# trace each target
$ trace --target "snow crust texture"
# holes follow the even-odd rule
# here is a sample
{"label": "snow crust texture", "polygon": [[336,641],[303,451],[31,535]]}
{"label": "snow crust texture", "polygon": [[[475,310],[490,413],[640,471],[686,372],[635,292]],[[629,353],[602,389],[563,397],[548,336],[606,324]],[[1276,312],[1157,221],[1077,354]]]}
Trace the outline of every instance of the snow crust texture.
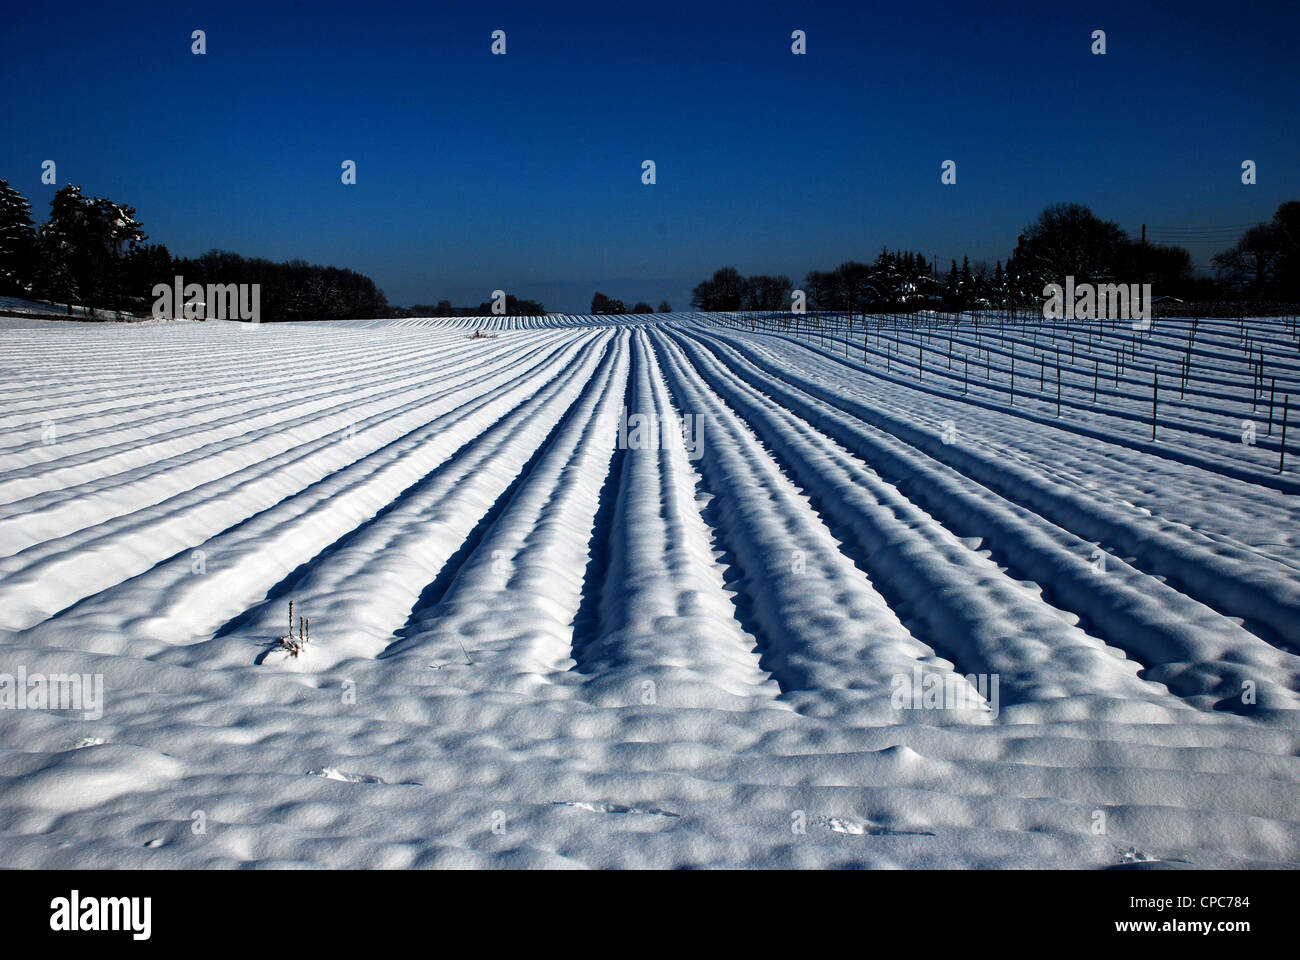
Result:
{"label": "snow crust texture", "polygon": [[[0,319],[0,862],[19,867],[1053,867],[1300,866],[1300,482],[1278,467],[1282,393],[1300,394],[1300,357],[1282,321],[1245,321],[1278,386],[1272,429],[1235,321],[1159,321],[1135,348],[1127,325],[909,327],[751,330],[746,320],[676,314],[653,317],[472,318],[246,326],[231,323],[111,324]],[[73,675],[102,683],[101,703],[50,710],[17,681]],[[310,639],[294,657],[278,642],[309,617]],[[1158,440],[1151,441],[1151,380],[1161,376]],[[1190,341],[1196,374],[1184,385],[1178,372]]]}

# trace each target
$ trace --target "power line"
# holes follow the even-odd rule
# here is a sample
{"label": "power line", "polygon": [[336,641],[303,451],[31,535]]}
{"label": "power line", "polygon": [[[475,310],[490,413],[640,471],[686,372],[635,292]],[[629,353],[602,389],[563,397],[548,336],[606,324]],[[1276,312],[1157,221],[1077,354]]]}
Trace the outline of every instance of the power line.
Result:
{"label": "power line", "polygon": [[1175,232],[1148,228],[1147,232],[1152,235],[1169,236],[1185,236],[1193,238],[1202,237],[1237,236],[1242,232],[1236,230],[1185,232]]}
{"label": "power line", "polygon": [[1235,242],[1240,238],[1240,234],[1233,234],[1198,236],[1176,236],[1148,233],[1148,240],[1190,243],[1201,242]]}
{"label": "power line", "polygon": [[1220,241],[1224,240],[1235,241],[1243,236],[1243,232],[1229,232],[1214,234],[1169,234],[1147,230],[1147,238],[1153,238],[1174,241],[1192,242],[1199,241]]}
{"label": "power line", "polygon": [[1197,226],[1165,226],[1148,224],[1149,229],[1167,232],[1188,231],[1194,232],[1227,230],[1234,229],[1244,229],[1256,225],[1260,221],[1245,222],[1247,223]]}

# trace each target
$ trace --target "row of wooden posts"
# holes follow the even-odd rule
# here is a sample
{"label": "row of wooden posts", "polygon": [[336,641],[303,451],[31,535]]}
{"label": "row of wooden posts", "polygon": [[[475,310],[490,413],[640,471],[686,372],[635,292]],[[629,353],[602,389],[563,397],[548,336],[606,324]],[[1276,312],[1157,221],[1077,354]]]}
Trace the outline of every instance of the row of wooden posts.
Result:
{"label": "row of wooden posts", "polygon": [[[1252,376],[1252,412],[1256,412],[1265,392],[1265,360],[1263,346],[1255,343],[1243,322],[1239,328],[1244,355],[1249,359]],[[1135,359],[1146,343],[1145,331],[1134,330],[1127,346],[1122,342],[1114,351],[1114,384],[1118,386],[1127,362]],[[1194,317],[1188,329],[1187,345],[1178,364],[1179,396],[1184,399],[1191,379],[1193,350],[1198,329],[1198,320]],[[1157,441],[1160,385],[1159,364],[1152,365],[1151,441]],[[1289,394],[1284,394],[1281,406],[1278,473],[1285,470],[1286,437],[1289,414]],[[934,322],[927,318],[924,330],[918,330],[917,379],[924,380],[924,358],[926,341],[933,343]],[[886,337],[884,347],[887,373],[892,373],[893,356],[902,345],[898,332],[903,323],[890,316],[895,335],[893,343]],[[1267,435],[1271,437],[1276,417],[1276,377],[1268,377],[1268,418]],[[1060,417],[1062,400],[1061,345],[1056,342],[1055,415]],[[848,358],[853,319],[833,316],[831,336],[835,336],[843,326],[845,337],[845,357]],[[1016,356],[1014,346],[1010,349],[1009,404],[1014,406],[1016,397]],[[969,392],[970,355],[963,355],[963,396]],[[1287,333],[1300,341],[1300,325],[1295,318],[1284,318]],[[1092,357],[1094,361],[1093,404],[1097,402],[1100,374],[1100,358]],[[1045,393],[1046,350],[1039,357],[1040,377],[1039,394]],[[870,327],[863,317],[863,361],[868,359]],[[952,370],[953,334],[951,328],[947,338],[947,368]],[[1070,363],[1077,363],[1077,335],[1070,334]],[[998,317],[998,341],[1005,345],[1005,317]],[[820,345],[825,346],[826,325],[816,316]],[[991,352],[985,347],[986,380],[991,380]],[[1038,355],[1037,327],[1031,327],[1031,349]],[[726,315],[734,326],[745,327],[745,321],[737,315]],[[880,347],[882,321],[875,325],[876,347]],[[758,330],[758,322],[752,313],[748,318],[749,329]],[[977,321],[973,329],[977,340],[977,353],[982,334]],[[799,335],[798,315],[794,315],[794,334]],[[787,316],[781,328],[788,333],[791,323]],[[1013,326],[1018,318],[1023,332],[1024,317],[1011,316]],[[1092,332],[1088,330],[1088,353],[1092,350]],[[913,329],[920,328],[919,321],[910,320]],[[1111,329],[1117,328],[1119,321],[1112,321]],[[765,322],[764,329],[776,330]]]}

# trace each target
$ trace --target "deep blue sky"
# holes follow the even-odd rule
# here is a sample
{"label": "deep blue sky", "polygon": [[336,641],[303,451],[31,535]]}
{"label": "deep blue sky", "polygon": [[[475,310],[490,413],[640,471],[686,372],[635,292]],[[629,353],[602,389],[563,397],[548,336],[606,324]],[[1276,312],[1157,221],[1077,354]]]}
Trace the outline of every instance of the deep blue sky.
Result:
{"label": "deep blue sky", "polygon": [[[1217,227],[1267,219],[1281,201],[1300,198],[1300,3],[1057,3],[1005,4],[910,2],[867,4],[611,2],[593,4],[330,3],[314,0],[185,4],[7,4],[0,61],[0,171],[45,219],[55,187],[40,184],[40,161],[56,160],[59,182],[135,205],[150,237],[183,256],[217,247],[274,259],[303,258],[372,275],[394,303],[484,301],[497,286],[554,310],[585,311],[596,288],[618,298],[687,305],[690,288],[719,265],[791,275],[873,256],[883,244],[940,257],[1004,258],[1024,225],[1047,203],[1078,200],[1130,230]],[[508,55],[490,55],[490,32],[507,30]],[[940,185],[940,163],[958,161],[958,185]],[[1239,183],[1244,158],[1258,162],[1258,186]],[[1089,54],[1093,29],[1107,30],[1107,56]],[[806,57],[789,52],[795,27],[809,35]],[[207,30],[207,55],[190,54],[190,33]],[[340,163],[357,161],[358,184],[340,183]],[[644,159],[657,161],[657,185],[640,183]],[[1201,264],[1220,246],[1191,245]]]}

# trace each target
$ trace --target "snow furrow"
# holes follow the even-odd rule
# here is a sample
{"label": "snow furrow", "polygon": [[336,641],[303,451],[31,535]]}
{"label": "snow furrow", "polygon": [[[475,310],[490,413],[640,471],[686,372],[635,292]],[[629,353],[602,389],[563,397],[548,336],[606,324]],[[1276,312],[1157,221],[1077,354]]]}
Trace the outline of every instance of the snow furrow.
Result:
{"label": "snow furrow", "polygon": [[[1019,577],[1037,582],[1056,605],[1083,618],[1088,629],[1111,646],[1134,656],[1146,667],[1144,678],[1161,682],[1180,696],[1196,698],[1203,707],[1239,704],[1244,682],[1261,689],[1260,706],[1300,707],[1295,691],[1300,682],[1300,658],[1271,647],[1235,623],[1116,558],[1105,558],[1098,548],[974,482],[946,464],[804,392],[767,376],[725,347],[715,345],[711,348],[733,372],[760,388],[869,463],[912,500],[960,536],[976,538]],[[962,442],[955,436],[948,445]]]}
{"label": "snow furrow", "polygon": [[[799,489],[763,449],[759,441],[686,362],[680,347],[660,340],[671,389],[679,398],[677,405],[705,418],[706,442],[700,466],[716,499],[724,540],[730,544],[745,575],[736,584],[754,606],[755,619],[762,625],[762,666],[771,672],[788,700],[819,716],[850,715],[855,722],[894,723],[917,719],[917,714],[899,710],[891,704],[897,676],[910,680],[918,666],[947,685],[956,682],[950,666],[910,635],[865,575],[845,553]],[[983,719],[976,710],[922,715],[937,721],[955,715]]]}
{"label": "snow furrow", "polygon": [[[580,346],[572,339],[524,371],[505,371],[476,386],[493,392],[466,395],[454,391],[440,406],[422,412],[418,427],[401,422],[379,436],[380,446],[359,460],[335,443],[319,447],[308,462],[292,461],[275,468],[267,479],[265,501],[252,500],[252,484],[244,483],[230,489],[237,499],[191,491],[177,511],[144,521],[138,518],[121,532],[111,522],[89,530],[90,537],[66,544],[41,545],[42,557],[6,578],[0,610],[11,625],[31,626],[73,600],[88,596],[141,574],[156,592],[150,613],[126,619],[136,633],[169,643],[189,643],[204,636],[205,624],[218,625],[247,605],[237,600],[266,583],[265,564],[285,574],[376,512],[519,402],[518,398],[557,376]],[[66,625],[84,617],[95,623],[105,619],[98,609],[107,598],[85,610],[73,610],[58,619]],[[114,549],[113,566],[97,563],[93,547],[100,542]],[[89,642],[92,635],[58,630],[51,636]],[[118,642],[117,630],[93,642]],[[260,562],[247,564],[240,561],[255,555]],[[231,516],[234,503],[244,516]],[[136,581],[130,594],[144,585]]]}
{"label": "snow furrow", "polygon": [[[709,534],[694,498],[695,478],[680,431],[671,424],[672,411],[649,337],[644,330],[636,332],[632,346],[637,358],[627,414],[626,452],[615,515],[610,567],[606,579],[619,587],[603,592],[599,634],[581,650],[575,668],[586,677],[590,700],[604,706],[651,704],[749,709],[778,695],[780,690],[759,667],[754,641],[741,630],[710,545]],[[665,425],[667,429],[653,430],[651,424]]]}
{"label": "snow furrow", "polygon": [[[616,419],[624,403],[628,371],[628,335],[620,332],[589,386],[523,484],[433,604],[416,609],[384,656],[437,658],[440,669],[455,669],[458,686],[473,680],[494,689],[515,690],[545,697],[549,686],[572,676],[573,625],[581,602],[589,538],[594,527],[608,451],[616,432]],[[462,670],[464,655],[473,657],[473,671]]]}
{"label": "snow furrow", "polygon": [[[557,424],[568,413],[609,343],[607,335],[573,342],[563,369],[525,397],[516,393],[510,410],[405,490],[379,514],[319,552],[281,592],[311,621],[314,634],[310,651],[293,665],[300,670],[317,672],[352,658],[373,658],[388,648],[418,606],[425,587],[434,580],[479,523],[493,509],[533,457],[542,453]],[[277,596],[240,615],[238,629],[221,631],[222,651],[197,651],[199,657],[237,660],[249,639],[273,642],[285,617],[287,600]]]}
{"label": "snow furrow", "polygon": [[1022,463],[987,459],[978,449],[943,443],[940,429],[923,429],[879,409],[864,400],[855,400],[789,370],[776,368],[728,338],[727,342],[762,369],[948,463],[991,490],[1008,497],[1088,541],[1107,544],[1111,551],[1134,556],[1144,569],[1174,579],[1195,598],[1213,609],[1263,626],[1291,649],[1300,649],[1300,584],[1289,571],[1276,568],[1245,547],[1233,548],[1221,541],[1207,542],[1195,532],[1163,518],[1151,517],[1141,523],[1106,501],[1088,497],[1046,473]]}
{"label": "snow furrow", "polygon": [[[342,439],[341,450],[364,456],[379,437],[388,436],[400,423],[419,424],[429,406],[504,369],[514,369],[548,353],[551,348],[541,347],[523,354],[515,352],[497,362],[478,365],[447,377],[426,374],[376,393],[359,388],[298,413],[285,410],[265,417],[237,415],[224,440],[208,443],[194,450],[189,442],[167,441],[158,445],[171,455],[161,460],[138,459],[133,468],[91,459],[93,470],[84,465],[40,475],[42,485],[57,482],[59,473],[78,480],[50,498],[27,497],[10,505],[7,516],[0,515],[0,533],[14,554],[37,541],[52,541],[93,525],[135,514],[202,487],[213,491],[223,485],[247,483],[247,470],[267,474],[262,464],[281,464]],[[80,481],[89,472],[94,478]]]}
{"label": "snow furrow", "polygon": [[[1162,687],[1137,679],[1138,664],[1124,660],[1070,623],[931,518],[846,450],[746,384],[714,372],[710,384],[767,443],[816,502],[821,513],[851,533],[864,552],[868,574],[916,637],[955,664],[959,673],[999,674],[1002,704],[1034,704],[1034,713],[1050,708],[1067,717],[1089,709],[1089,701],[1112,708],[1116,699],[1127,701],[1133,717],[1165,718],[1168,710],[1187,710]],[[702,373],[711,373],[707,358],[692,355]]]}

